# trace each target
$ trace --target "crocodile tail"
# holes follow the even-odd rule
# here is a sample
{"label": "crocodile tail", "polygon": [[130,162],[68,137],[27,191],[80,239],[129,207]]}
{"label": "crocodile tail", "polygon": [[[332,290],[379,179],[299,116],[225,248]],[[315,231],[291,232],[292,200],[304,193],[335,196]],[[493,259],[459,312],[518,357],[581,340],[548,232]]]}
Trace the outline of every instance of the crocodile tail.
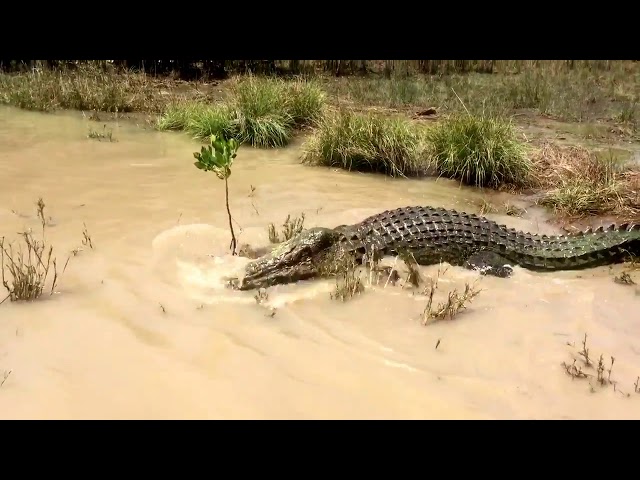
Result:
{"label": "crocodile tail", "polygon": [[514,253],[519,264],[528,268],[544,270],[561,270],[588,268],[621,262],[631,257],[640,256],[640,224],[625,223],[618,226],[612,225],[607,228],[588,229],[574,234],[563,236],[537,236],[534,245],[527,245],[517,244]]}

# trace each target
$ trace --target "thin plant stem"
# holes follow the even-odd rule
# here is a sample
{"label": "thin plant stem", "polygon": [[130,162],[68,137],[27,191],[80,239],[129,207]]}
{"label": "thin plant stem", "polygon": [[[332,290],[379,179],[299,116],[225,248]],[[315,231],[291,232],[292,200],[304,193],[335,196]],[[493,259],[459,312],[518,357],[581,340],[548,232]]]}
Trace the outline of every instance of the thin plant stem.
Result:
{"label": "thin plant stem", "polygon": [[228,185],[228,181],[225,176],[225,193],[226,207],[228,215],[230,229],[232,238],[230,247],[232,251],[232,255],[238,255],[236,250],[237,246],[237,242],[234,231],[233,227],[232,220],[229,203]]}

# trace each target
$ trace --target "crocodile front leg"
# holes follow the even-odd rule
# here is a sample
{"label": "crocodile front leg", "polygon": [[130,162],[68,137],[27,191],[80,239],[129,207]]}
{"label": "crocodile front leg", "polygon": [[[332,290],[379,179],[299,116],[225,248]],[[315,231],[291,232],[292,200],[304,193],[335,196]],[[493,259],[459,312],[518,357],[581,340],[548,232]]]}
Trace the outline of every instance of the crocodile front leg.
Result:
{"label": "crocodile front leg", "polygon": [[471,255],[464,264],[465,268],[478,271],[483,275],[489,275],[501,278],[507,278],[511,276],[513,272],[513,268],[509,265],[509,261],[504,257],[496,253],[488,251],[481,251]]}

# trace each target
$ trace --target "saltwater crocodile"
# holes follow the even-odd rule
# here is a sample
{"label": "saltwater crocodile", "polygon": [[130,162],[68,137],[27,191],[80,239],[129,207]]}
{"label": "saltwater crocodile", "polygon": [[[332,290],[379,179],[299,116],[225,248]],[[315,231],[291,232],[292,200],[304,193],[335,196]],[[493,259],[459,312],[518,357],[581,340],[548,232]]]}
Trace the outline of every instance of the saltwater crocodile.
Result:
{"label": "saltwater crocodile", "polygon": [[270,252],[247,265],[244,276],[238,288],[244,290],[294,282],[319,276],[323,259],[340,252],[352,254],[358,264],[362,264],[372,253],[383,256],[392,256],[403,250],[411,254],[419,265],[429,265],[443,262],[472,269],[480,269],[482,273],[502,277],[511,276],[513,264],[536,271],[572,270],[588,268],[622,262],[629,255],[640,255],[640,224],[625,224],[567,235],[551,236],[525,233],[476,215],[439,208],[417,206],[389,210],[370,217],[354,225],[344,225],[334,228],[310,228],[276,247]]}

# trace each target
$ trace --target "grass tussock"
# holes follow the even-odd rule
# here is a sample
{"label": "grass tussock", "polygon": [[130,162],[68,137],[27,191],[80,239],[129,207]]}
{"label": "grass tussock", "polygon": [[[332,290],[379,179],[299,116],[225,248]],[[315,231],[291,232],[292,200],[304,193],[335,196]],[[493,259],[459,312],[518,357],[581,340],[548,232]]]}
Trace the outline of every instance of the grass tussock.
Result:
{"label": "grass tussock", "polygon": [[[0,303],[4,302],[7,298],[11,301],[32,301],[41,297],[50,278],[50,295],[54,292],[59,276],[56,258],[53,254],[53,247],[47,244],[45,237],[46,221],[44,213],[45,204],[40,198],[37,204],[37,214],[42,226],[42,240],[37,240],[31,231],[20,232],[21,243],[17,246],[6,241],[5,237],[0,238],[0,263],[2,283],[9,294]],[[66,262],[61,273],[65,272],[69,257]]]}
{"label": "grass tussock", "polygon": [[331,166],[336,166],[349,170],[380,172],[395,176],[410,176],[424,173],[428,168],[428,160],[424,155],[424,133],[422,127],[403,119],[386,117],[374,114],[362,114],[344,110],[327,116],[322,120],[313,136],[303,146],[302,162],[307,164]]}
{"label": "grass tussock", "polygon": [[536,167],[536,181],[546,192],[540,201],[541,204],[553,209],[558,214],[569,217],[583,217],[588,215],[613,214],[635,219],[640,215],[640,169],[624,162],[614,155],[599,156],[583,147],[573,146],[559,146],[547,143],[533,156]]}
{"label": "grass tussock", "polygon": [[209,109],[211,107],[204,103],[196,102],[172,102],[167,105],[162,116],[158,119],[156,127],[160,130],[186,130],[190,120],[191,119]]}
{"label": "grass tussock", "polygon": [[208,139],[213,135],[224,138],[239,138],[238,117],[237,113],[233,107],[222,102],[211,105],[200,102],[177,102],[168,105],[164,113],[158,120],[156,125],[159,130],[184,130],[197,139]]}
{"label": "grass tussock", "polygon": [[238,139],[238,124],[236,112],[232,107],[223,103],[219,103],[212,106],[204,108],[200,107],[191,107],[191,114],[186,117],[186,130],[194,137],[200,139],[206,139],[212,136],[229,139]]}
{"label": "grass tussock", "polygon": [[526,184],[533,167],[524,145],[517,138],[514,127],[509,121],[492,117],[455,116],[444,120],[429,128],[403,119],[389,117],[374,113],[356,113],[346,109],[326,116],[315,133],[303,146],[302,163],[344,168],[349,170],[381,172],[393,176],[413,176],[433,172],[445,177],[458,179],[471,185],[497,187],[507,184],[520,185]]}
{"label": "grass tussock", "polygon": [[233,102],[236,109],[239,127],[238,132],[240,141],[258,147],[281,147],[287,145],[293,132],[295,122],[291,111],[285,82],[280,80],[263,79],[250,76],[235,81],[232,87]]}
{"label": "grass tussock", "polygon": [[515,129],[511,122],[500,118],[484,116],[479,117],[463,114],[446,119],[429,129],[427,136],[431,158],[438,173],[443,176],[460,180],[465,183],[480,187],[498,187],[505,184],[522,185],[527,182],[533,166],[528,156],[524,145],[517,138]]}
{"label": "grass tussock", "polygon": [[60,109],[91,110],[111,112],[124,112],[139,111],[158,112],[162,110],[166,102],[163,96],[159,94],[155,84],[145,74],[124,72],[116,73],[109,69],[103,69],[91,64],[77,66],[77,70],[54,71],[45,69],[16,75],[12,74],[0,73],[0,102],[28,110],[49,111]]}
{"label": "grass tussock", "polygon": [[270,148],[281,147],[288,144],[296,129],[316,125],[322,117],[325,101],[325,95],[322,89],[312,81],[299,80],[289,81],[273,78],[247,76],[231,80],[230,95],[226,101],[211,105],[203,103],[178,103],[169,105],[157,123],[160,130],[185,130],[195,137],[201,139],[213,135],[236,139],[242,143],[246,143],[256,147]]}

